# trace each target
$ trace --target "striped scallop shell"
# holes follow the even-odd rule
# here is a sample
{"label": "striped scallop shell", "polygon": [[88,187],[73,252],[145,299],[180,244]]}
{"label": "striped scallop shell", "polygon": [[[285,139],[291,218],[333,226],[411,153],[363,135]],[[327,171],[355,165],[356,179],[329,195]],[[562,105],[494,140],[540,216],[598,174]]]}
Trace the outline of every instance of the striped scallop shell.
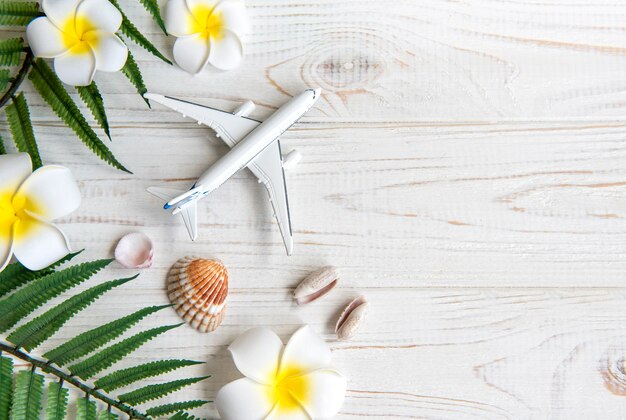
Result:
{"label": "striped scallop shell", "polygon": [[193,257],[184,257],[177,261],[170,270],[168,277],[168,295],[176,311],[183,320],[201,332],[212,332],[221,324],[225,311],[225,302],[228,292],[228,274],[226,268],[220,260],[210,260]]}

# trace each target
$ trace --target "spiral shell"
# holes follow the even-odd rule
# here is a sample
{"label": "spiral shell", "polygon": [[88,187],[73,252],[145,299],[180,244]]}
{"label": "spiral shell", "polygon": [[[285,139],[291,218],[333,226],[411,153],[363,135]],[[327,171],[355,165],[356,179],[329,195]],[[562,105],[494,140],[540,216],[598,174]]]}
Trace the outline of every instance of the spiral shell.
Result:
{"label": "spiral shell", "polygon": [[191,326],[202,332],[210,332],[215,330],[220,324],[223,318],[226,307],[225,303],[228,292],[228,271],[221,261],[213,259],[209,260],[195,257],[185,257],[178,260],[171,268],[168,277],[168,296],[179,316]]}

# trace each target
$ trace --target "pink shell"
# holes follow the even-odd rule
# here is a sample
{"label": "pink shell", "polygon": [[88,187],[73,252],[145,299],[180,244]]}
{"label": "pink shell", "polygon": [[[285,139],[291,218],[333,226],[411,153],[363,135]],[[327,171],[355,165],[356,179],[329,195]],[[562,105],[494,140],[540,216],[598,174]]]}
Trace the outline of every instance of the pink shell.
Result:
{"label": "pink shell", "polygon": [[135,232],[126,235],[120,239],[115,249],[115,259],[123,266],[127,268],[149,268],[153,262],[154,249],[153,244],[149,237],[144,234],[139,232]]}

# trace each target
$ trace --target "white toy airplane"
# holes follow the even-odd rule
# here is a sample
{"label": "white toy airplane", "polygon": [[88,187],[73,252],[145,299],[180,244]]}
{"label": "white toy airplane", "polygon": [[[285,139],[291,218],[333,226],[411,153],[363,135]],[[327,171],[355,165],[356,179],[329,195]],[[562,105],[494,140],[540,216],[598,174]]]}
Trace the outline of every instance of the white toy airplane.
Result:
{"label": "white toy airplane", "polygon": [[288,255],[292,254],[293,242],[284,170],[300,160],[299,152],[293,151],[283,158],[278,138],[305,114],[319,98],[322,89],[307,89],[294,97],[263,122],[246,117],[254,108],[254,104],[250,101],[245,102],[232,113],[156,94],[148,93],[143,96],[149,99],[162,104],[213,129],[218,137],[231,147],[230,151],[205,171],[187,192],[168,188],[151,187],[147,190],[152,194],[167,201],[163,209],[173,208],[172,214],[180,213],[192,240],[197,239],[197,201],[205,197],[242,168],[248,167],[258,179],[267,189]]}

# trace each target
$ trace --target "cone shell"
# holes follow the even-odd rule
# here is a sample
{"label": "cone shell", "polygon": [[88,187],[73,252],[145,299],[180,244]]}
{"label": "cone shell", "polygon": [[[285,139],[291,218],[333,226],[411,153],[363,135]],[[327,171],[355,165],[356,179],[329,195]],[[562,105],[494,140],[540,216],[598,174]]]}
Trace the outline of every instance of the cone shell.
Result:
{"label": "cone shell", "polygon": [[220,260],[210,260],[193,257],[184,257],[176,262],[170,270],[168,277],[168,296],[178,314],[191,326],[202,332],[212,332],[221,324],[225,311],[225,303],[228,292],[228,274],[226,268]]}

